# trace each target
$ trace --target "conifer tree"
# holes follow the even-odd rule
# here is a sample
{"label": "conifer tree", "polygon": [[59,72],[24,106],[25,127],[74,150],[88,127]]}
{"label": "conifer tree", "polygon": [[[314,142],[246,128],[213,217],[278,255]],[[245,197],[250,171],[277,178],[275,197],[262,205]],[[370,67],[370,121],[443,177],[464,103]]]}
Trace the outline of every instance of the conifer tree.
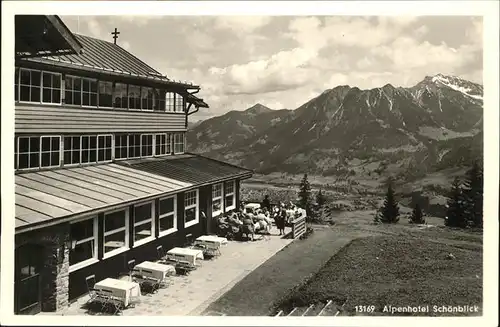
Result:
{"label": "conifer tree", "polygon": [[304,174],[304,175],[299,187],[299,191],[298,195],[299,199],[299,206],[307,211],[309,215],[310,211],[311,194],[310,183],[309,185],[307,174]]}
{"label": "conifer tree", "polygon": [[465,180],[463,193],[465,198],[466,206],[466,216],[471,222],[474,227],[482,228],[483,224],[483,173],[482,168],[476,160],[473,165],[471,169],[467,171]]}
{"label": "conifer tree", "polygon": [[466,209],[466,202],[463,195],[462,186],[460,180],[456,177],[453,183],[447,203],[447,214],[445,224],[450,227],[459,227],[464,228],[467,226]]}
{"label": "conifer tree", "polygon": [[384,202],[384,205],[381,210],[380,218],[380,222],[385,223],[397,223],[399,220],[399,207],[397,202],[395,198],[395,193],[392,187],[392,183],[389,183],[388,188]]}
{"label": "conifer tree", "polygon": [[417,203],[414,208],[410,217],[410,223],[415,224],[425,224],[425,220],[420,205]]}
{"label": "conifer tree", "polygon": [[318,208],[321,208],[325,204],[326,200],[323,194],[321,188],[316,195],[316,203]]}

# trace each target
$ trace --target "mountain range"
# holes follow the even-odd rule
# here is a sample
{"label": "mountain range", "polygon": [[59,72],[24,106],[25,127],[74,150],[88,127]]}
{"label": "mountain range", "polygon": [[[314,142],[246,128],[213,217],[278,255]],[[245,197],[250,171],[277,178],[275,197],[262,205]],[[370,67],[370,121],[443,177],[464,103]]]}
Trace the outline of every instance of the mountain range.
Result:
{"label": "mountain range", "polygon": [[408,180],[447,168],[470,164],[474,160],[482,157],[483,131],[483,86],[454,76],[437,75],[428,76],[412,87],[395,87],[391,85],[365,90],[345,85],[329,89],[294,110],[272,110],[260,104],[243,111],[231,111],[221,116],[208,119],[190,127],[187,138],[190,151],[238,164],[264,174],[275,172],[295,174],[307,173],[328,176],[391,176]]}

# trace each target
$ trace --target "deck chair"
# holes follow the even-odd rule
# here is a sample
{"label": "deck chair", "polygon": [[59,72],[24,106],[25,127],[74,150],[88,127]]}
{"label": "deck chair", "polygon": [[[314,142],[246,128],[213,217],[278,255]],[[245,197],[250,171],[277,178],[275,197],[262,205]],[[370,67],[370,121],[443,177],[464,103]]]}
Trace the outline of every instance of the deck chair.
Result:
{"label": "deck chair", "polygon": [[161,261],[165,261],[166,259],[165,260],[166,255],[163,249],[162,245],[158,245],[160,246],[157,246],[157,252],[158,260]]}
{"label": "deck chair", "polygon": [[190,263],[185,261],[177,261],[176,266],[175,264],[176,273],[183,275],[187,275],[192,271],[196,269],[196,266],[194,266]]}
{"label": "deck chair", "polygon": [[94,287],[96,283],[96,280],[95,275],[90,275],[85,278],[86,281],[86,285],[89,296],[89,300],[86,302],[89,304],[95,301],[98,296],[98,295]]}
{"label": "deck chair", "polygon": [[112,292],[108,290],[102,289],[103,290],[99,290],[99,296],[103,298],[103,309],[110,312],[114,315],[121,314],[124,307],[124,304],[123,299],[113,296]]}

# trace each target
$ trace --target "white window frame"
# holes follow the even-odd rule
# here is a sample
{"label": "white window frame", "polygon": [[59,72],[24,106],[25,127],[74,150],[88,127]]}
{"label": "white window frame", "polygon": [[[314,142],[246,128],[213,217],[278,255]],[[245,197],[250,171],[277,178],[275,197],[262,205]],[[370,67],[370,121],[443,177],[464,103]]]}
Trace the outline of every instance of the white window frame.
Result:
{"label": "white window frame", "polygon": [[[80,164],[82,165],[86,165],[93,164],[97,163],[97,159],[98,153],[97,154],[98,144],[98,135],[96,134],[93,134],[89,135],[81,135],[80,140]],[[89,137],[89,148],[85,150],[89,152],[89,156],[88,157],[90,160],[90,152],[92,148],[90,148],[90,138],[92,137],[96,137],[96,145],[95,149],[96,153],[96,160],[94,161],[83,162],[82,160],[83,156],[82,155],[84,151],[83,150],[83,137]]]}
{"label": "white window frame", "polygon": [[[224,183],[218,183],[212,185],[212,217],[215,217],[219,215],[223,212],[224,208]],[[214,210],[214,201],[216,201],[216,200],[220,201],[220,209],[215,211]],[[217,187],[220,187],[220,195],[216,195],[215,192],[217,192]]]}
{"label": "white window frame", "polygon": [[[142,87],[138,85],[132,84],[127,84],[127,108],[131,111],[141,111],[142,109]],[[130,108],[130,87],[137,87],[139,90],[139,94],[140,104],[139,108]]]}
{"label": "white window frame", "polygon": [[[175,106],[174,111],[177,112],[184,112],[184,97],[178,93],[175,93],[175,98],[174,102]],[[178,98],[179,96],[181,100],[180,103],[179,103]],[[178,104],[180,104],[181,107],[179,108],[178,109]]]}
{"label": "white window frame", "polygon": [[[62,74],[57,72],[46,71],[42,71],[40,85],[41,87],[40,92],[41,92],[40,96],[41,104],[48,105],[61,105],[62,103],[62,97],[64,90],[62,84]],[[43,89],[44,91],[43,80],[44,74],[47,74],[58,75],[60,80],[60,87],[59,89],[60,93],[59,102],[43,102]],[[55,90],[51,87],[50,88],[51,90]]]}
{"label": "white window frame", "polygon": [[[163,156],[167,154],[170,154],[166,152],[167,146],[167,142],[168,140],[167,133],[157,133],[155,134],[154,135],[154,151],[153,155],[156,156]],[[163,136],[165,137],[165,141],[161,147],[162,148],[164,153],[156,153],[156,151],[158,143],[156,140],[157,140],[157,136]],[[161,142],[160,143],[161,145]]]}
{"label": "white window frame", "polygon": [[[158,228],[159,232],[159,237],[165,236],[173,233],[177,231],[177,195],[173,195],[173,196],[164,197],[159,199],[159,203],[158,212],[160,213],[158,222],[159,224],[157,228]],[[166,200],[168,199],[173,199],[174,207],[172,212],[161,214],[161,202],[162,200]],[[173,227],[164,231],[160,231],[160,230],[161,222],[160,224],[161,219],[166,218],[170,216],[172,216],[173,213]]]}
{"label": "white window frame", "polygon": [[[66,167],[76,166],[81,164],[81,135],[64,135],[62,145],[63,143],[62,152],[62,158],[63,166]],[[80,158],[79,156],[79,161],[76,163],[66,164],[64,160],[64,157],[66,152],[70,152],[72,156],[72,153],[78,151]],[[67,151],[64,142],[66,138],[70,138],[71,140],[75,137],[76,138],[78,138],[79,146],[78,150],[73,150],[72,148],[68,150]],[[73,145],[73,142],[70,143]]]}
{"label": "white window frame", "polygon": [[[82,81],[83,77],[74,75],[66,74],[65,76],[64,83],[64,85],[66,81],[66,77],[69,77],[75,79],[80,79],[80,84],[81,82],[80,89],[80,93],[79,91],[80,97],[80,105],[76,104],[68,104],[66,101],[66,95],[64,95],[65,101],[65,103],[64,104],[69,106],[80,107],[82,106],[82,85],[83,87]],[[64,92],[65,93],[66,91],[66,87],[65,85]],[[71,92],[74,92],[72,88]]]}
{"label": "white window frame", "polygon": [[[143,134],[140,134],[140,158],[141,158],[154,157],[155,147],[154,141],[155,143],[155,134],[147,133]],[[152,149],[151,154],[152,155],[148,156],[143,155],[142,150],[143,140],[143,136],[150,136],[152,137],[151,142]]]}
{"label": "white window frame", "polygon": [[[95,216],[91,218],[82,219],[71,223],[72,224],[87,220],[93,219],[93,237],[91,237],[81,240],[75,242],[75,246],[93,240],[94,242],[94,252],[93,257],[69,266],[69,273],[80,269],[95,263],[99,261],[97,255],[98,257],[98,216]],[[71,239],[72,243],[74,241]],[[71,238],[71,234],[70,237]]]}
{"label": "white window frame", "polygon": [[[184,194],[184,227],[186,228],[190,227],[199,223],[199,189],[193,189],[195,190],[186,191]],[[186,221],[186,211],[192,208],[196,208],[196,212],[195,219],[191,221],[187,222]],[[186,202],[187,194],[192,193],[192,192],[196,192],[196,202],[197,203],[186,206]]]}
{"label": "white window frame", "polygon": [[[103,222],[103,242],[102,246],[103,252],[103,260],[129,250],[129,221],[130,215],[129,208],[127,207],[123,208],[104,213]],[[124,227],[117,228],[117,229],[106,232],[105,229],[106,219],[106,215],[108,215],[116,212],[120,212],[125,210],[125,222]],[[125,231],[125,243],[123,247],[118,248],[106,253],[105,250],[105,240],[107,235],[108,236],[122,231]]]}
{"label": "white window frame", "polygon": [[[96,162],[98,163],[102,163],[111,162],[113,159],[113,135],[111,134],[99,134],[97,135],[96,146],[97,151],[96,154]],[[102,137],[111,137],[111,149],[110,147],[111,152],[111,156],[110,160],[104,160],[100,161],[99,158],[99,138]],[[107,149],[104,145],[104,150]],[[105,142],[104,143],[105,145]]]}
{"label": "white window frame", "polygon": [[[133,229],[134,242],[133,246],[134,248],[142,245],[149,242],[153,241],[155,238],[155,201],[146,201],[140,203],[134,204],[134,211],[136,206],[140,206],[148,204],[152,205],[151,206],[151,218],[147,220],[143,220],[138,222],[135,222],[135,212],[134,215],[134,222],[133,226],[134,230]],[[148,223],[151,223],[151,236],[145,238],[137,241],[135,241],[135,227],[143,225]]]}
{"label": "white window frame", "polygon": [[[183,132],[175,132],[177,133],[173,133],[173,144],[174,154],[184,154],[185,152],[185,133]],[[176,151],[176,145],[180,145],[178,144],[182,144],[183,148],[183,151],[177,152]],[[181,135],[182,143],[178,142],[176,142],[176,136],[179,136],[177,135]]]}
{"label": "white window frame", "polygon": [[[32,170],[36,170],[40,169],[41,157],[41,136],[19,136],[17,139],[17,165],[16,170],[27,171]],[[20,150],[19,143],[21,138],[29,138],[27,139],[34,138],[38,138],[39,148],[38,153],[39,157],[38,164],[36,167],[26,168],[19,168],[19,160]],[[28,151],[28,161],[30,156],[30,155],[35,152]]]}
{"label": "white window frame", "polygon": [[[232,181],[228,181],[224,182],[224,207],[226,203],[226,199],[228,196],[232,196],[233,200],[233,205],[225,207],[225,212],[236,209],[236,185],[235,180],[230,180]],[[232,188],[233,188],[232,192],[227,192],[226,194],[226,184],[232,184]]]}
{"label": "white window frame", "polygon": [[[107,109],[113,109],[114,107],[114,84],[112,81],[104,80],[98,80],[98,82],[97,87],[98,85],[97,92],[98,98],[97,102],[98,108]],[[111,97],[112,99],[111,106],[101,106],[100,103],[100,89],[99,85],[101,82],[104,83],[108,84],[109,82],[111,85]]]}
{"label": "white window frame", "polygon": [[[128,142],[129,140],[128,135],[130,134],[124,133],[116,133],[115,135],[114,133],[113,155],[113,159],[116,160],[124,160],[128,159]],[[126,156],[123,158],[117,158],[117,149],[116,142],[117,136],[125,136],[126,138],[126,142],[125,146],[119,146],[118,148],[121,149],[124,147],[125,147],[126,151]]]}
{"label": "white window frame", "polygon": [[165,133],[167,134],[166,145],[166,150],[165,148],[166,154],[171,155],[173,154],[174,144],[174,133],[168,132],[170,133]]}
{"label": "white window frame", "polygon": [[[141,158],[142,146],[142,134],[134,133],[130,133],[132,134],[127,134],[127,158],[130,159],[134,159]],[[135,138],[138,134],[139,136],[139,152],[138,156],[131,157],[129,154],[129,150],[131,146],[130,137],[132,136]],[[136,147],[136,145],[133,146]]]}
{"label": "white window frame", "polygon": [[[45,169],[49,168],[60,167],[61,165],[61,154],[62,150],[61,141],[61,136],[59,135],[44,135],[40,136],[40,152],[39,159],[40,157],[39,168],[41,169]],[[48,153],[57,152],[55,151],[43,151],[42,145],[43,143],[43,139],[45,138],[50,138],[48,139],[54,138],[58,138],[59,148],[58,153],[59,151],[59,161],[57,165],[43,166],[42,168],[42,154],[45,153],[50,152]],[[52,141],[50,143],[52,146]]]}
{"label": "white window frame", "polygon": [[[34,69],[25,68],[19,67],[19,71],[18,90],[18,102],[21,103],[42,103],[42,85],[43,71]],[[21,86],[20,81],[22,73],[22,71],[30,71],[30,75],[32,71],[39,72],[40,72],[40,82],[39,87],[40,97],[40,101],[36,102],[34,101],[22,101],[21,98],[20,90]],[[32,91],[31,88],[34,84],[30,84],[30,99]],[[31,80],[31,74],[30,76],[30,82]],[[23,84],[23,86],[28,86],[24,84]]]}
{"label": "white window frame", "polygon": [[176,106],[175,101],[175,97],[176,93],[171,91],[166,91],[165,94],[165,112],[175,112],[175,108]]}
{"label": "white window frame", "polygon": [[[146,111],[152,111],[154,110],[155,100],[155,95],[154,88],[152,87],[143,87],[145,86],[141,87],[141,110]],[[144,89],[146,90],[151,89],[152,93],[152,105],[151,109],[143,108],[143,104],[142,99],[143,101],[142,93]]]}
{"label": "white window frame", "polygon": [[[99,106],[99,80],[97,79],[89,78],[85,77],[81,77],[81,90],[80,95],[81,93],[81,107],[86,108],[98,108]],[[84,93],[88,93],[89,95],[89,100],[91,94],[94,94],[94,92],[88,91],[88,92],[83,90],[83,84],[85,81],[89,82],[96,82],[96,93],[95,91],[96,97],[96,106],[88,105],[84,105],[83,102],[83,95]]]}

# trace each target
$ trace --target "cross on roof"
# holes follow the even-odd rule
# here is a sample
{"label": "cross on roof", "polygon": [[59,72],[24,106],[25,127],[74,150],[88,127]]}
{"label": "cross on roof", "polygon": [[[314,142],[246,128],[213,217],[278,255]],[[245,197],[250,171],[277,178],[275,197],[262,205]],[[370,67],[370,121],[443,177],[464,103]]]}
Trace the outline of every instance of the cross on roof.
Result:
{"label": "cross on roof", "polygon": [[114,32],[111,32],[112,36],[113,34],[114,44],[116,44],[116,41],[118,37],[118,33],[119,34],[121,33],[117,31],[117,27],[116,29],[115,27]]}

